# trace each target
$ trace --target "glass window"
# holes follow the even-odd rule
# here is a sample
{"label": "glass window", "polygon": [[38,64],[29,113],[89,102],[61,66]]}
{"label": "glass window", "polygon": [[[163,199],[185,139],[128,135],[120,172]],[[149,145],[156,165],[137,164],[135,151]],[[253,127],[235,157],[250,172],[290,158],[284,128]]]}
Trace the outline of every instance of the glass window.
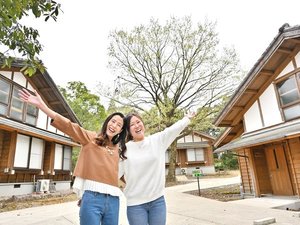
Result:
{"label": "glass window", "polygon": [[7,115],[7,112],[9,100],[9,96],[11,87],[9,83],[1,79],[0,80],[0,114],[5,115]]}
{"label": "glass window", "polygon": [[10,116],[13,118],[20,120],[22,120],[23,116],[23,112],[24,102],[19,98],[18,93],[20,89],[21,88],[14,87],[13,89],[13,93],[11,103]]}
{"label": "glass window", "polygon": [[295,76],[293,76],[284,81],[281,82],[277,85],[280,98],[281,102],[282,105],[286,105],[290,103],[292,103],[298,100],[299,100],[299,94],[298,90]]}
{"label": "glass window", "polygon": [[280,100],[280,104],[283,112],[283,114],[286,120],[290,120],[295,118],[300,117],[300,96],[299,91],[300,77],[300,73],[296,74],[294,74],[285,80],[284,80],[280,82],[276,85],[277,87],[278,95]]}
{"label": "glass window", "polygon": [[285,110],[283,110],[285,118],[286,119],[288,120],[293,119],[299,117],[300,117],[300,105],[298,104],[293,106],[283,109]]}
{"label": "glass window", "polygon": [[204,150],[202,149],[195,149],[195,155],[196,161],[204,161]]}
{"label": "glass window", "polygon": [[71,147],[67,146],[64,146],[64,153],[63,166],[63,170],[71,170]]}
{"label": "glass window", "polygon": [[37,119],[38,110],[37,107],[34,106],[30,104],[27,104],[26,115],[26,123],[33,124],[31,125],[36,125]]}
{"label": "glass window", "polygon": [[29,168],[34,169],[42,169],[42,163],[44,147],[44,141],[41,139],[36,138],[32,138],[31,146],[30,159],[30,163]]}
{"label": "glass window", "polygon": [[0,80],[0,102],[6,104],[8,104],[9,100],[10,84],[7,82],[3,80]]}
{"label": "glass window", "polygon": [[14,163],[14,167],[28,168],[28,158],[30,146],[30,138],[31,137],[19,134],[17,136],[17,141],[16,145]]}
{"label": "glass window", "polygon": [[55,151],[55,158],[54,169],[57,170],[63,170],[67,171],[71,170],[72,160],[72,148],[69,146],[65,146],[58,144],[56,144]]}
{"label": "glass window", "polygon": [[202,149],[188,149],[187,152],[187,157],[188,161],[204,161],[204,150]]}
{"label": "glass window", "polygon": [[[38,108],[37,108],[33,105],[25,103],[19,98],[19,90],[22,88],[18,86],[18,85],[11,82],[7,81],[0,77],[0,114],[2,115],[6,115],[14,119],[16,119],[29,124],[36,126],[37,121],[38,117]],[[13,93],[11,95],[11,89]]]}
{"label": "glass window", "polygon": [[42,169],[43,161],[44,145],[44,141],[41,139],[36,138],[20,134],[18,134],[17,137],[17,141],[15,153],[14,163],[14,167],[24,168],[35,169]]}
{"label": "glass window", "polygon": [[54,169],[59,170],[63,169],[62,168],[62,164],[63,150],[63,146],[59,144],[56,144],[55,147],[55,156]]}

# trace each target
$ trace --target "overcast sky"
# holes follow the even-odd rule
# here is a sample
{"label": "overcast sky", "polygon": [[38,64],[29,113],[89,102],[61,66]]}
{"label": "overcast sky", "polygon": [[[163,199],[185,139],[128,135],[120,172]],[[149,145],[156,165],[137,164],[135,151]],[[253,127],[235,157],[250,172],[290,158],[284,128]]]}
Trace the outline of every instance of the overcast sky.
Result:
{"label": "overcast sky", "polygon": [[253,0],[249,1],[233,0],[147,0],[109,0],[105,1],[95,0],[65,0],[57,2],[62,2],[62,8],[64,12],[59,15],[57,22],[37,23],[33,20],[32,25],[40,31],[40,40],[44,46],[44,50],[40,57],[43,61],[50,75],[58,85],[64,85],[69,81],[82,81],[92,90],[98,81],[112,81],[112,73],[107,67],[108,61],[107,57],[108,37],[110,31],[114,29],[124,29],[129,31],[135,26],[148,23],[151,17],[159,20],[163,24],[172,16],[180,17],[191,16],[193,23],[204,22],[205,17],[210,21],[217,21],[216,30],[219,34],[219,38],[222,46],[233,46],[239,56],[242,68],[247,71],[251,68],[278,33],[278,29],[286,22],[292,26],[300,24],[299,16],[300,0]]}

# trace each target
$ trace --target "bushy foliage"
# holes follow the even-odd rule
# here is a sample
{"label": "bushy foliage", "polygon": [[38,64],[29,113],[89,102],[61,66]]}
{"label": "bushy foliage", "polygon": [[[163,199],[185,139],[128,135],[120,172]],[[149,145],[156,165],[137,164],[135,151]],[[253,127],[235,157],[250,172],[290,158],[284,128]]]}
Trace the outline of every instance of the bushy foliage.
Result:
{"label": "bushy foliage", "polygon": [[30,76],[34,74],[37,69],[43,72],[45,67],[37,57],[42,50],[42,44],[38,41],[39,34],[38,30],[24,25],[20,22],[23,17],[34,16],[35,18],[44,17],[46,22],[50,18],[56,20],[60,10],[60,4],[52,0],[0,0],[0,45],[1,49],[0,54],[0,60],[5,68],[5,66],[10,67],[14,59],[9,55],[10,51],[20,54],[20,57],[26,57],[26,63],[22,70],[26,74]]}
{"label": "bushy foliage", "polygon": [[217,171],[224,170],[233,170],[238,169],[238,159],[236,155],[233,154],[235,153],[229,152],[225,153],[221,153],[219,157],[216,159],[215,160],[215,168]]}

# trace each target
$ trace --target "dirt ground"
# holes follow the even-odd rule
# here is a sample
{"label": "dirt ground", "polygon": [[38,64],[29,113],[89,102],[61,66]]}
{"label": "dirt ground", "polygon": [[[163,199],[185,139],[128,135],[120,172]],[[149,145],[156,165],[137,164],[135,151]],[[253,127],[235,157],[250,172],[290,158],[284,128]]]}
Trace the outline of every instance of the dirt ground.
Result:
{"label": "dirt ground", "polygon": [[[52,193],[41,193],[29,195],[15,196],[10,198],[6,198],[0,199],[0,213],[2,212],[9,211],[26,208],[39,206],[44,205],[56,204],[64,202],[73,201],[77,201],[77,196],[69,190],[68,192]],[[204,190],[200,190],[200,196],[202,197],[214,199],[221,201],[230,201],[240,199],[240,192],[239,185],[227,185],[222,187],[206,189]],[[200,177],[200,179],[204,178],[215,177],[213,178],[220,177],[230,177],[238,175],[238,171],[231,171],[229,172],[224,172],[220,174],[213,175]],[[195,178],[189,176],[187,181],[167,183],[166,186],[170,186],[182,184],[191,182],[195,182]],[[199,196],[199,190],[193,190],[195,191],[186,192],[189,194]]]}
{"label": "dirt ground", "polygon": [[240,189],[239,185],[227,185],[225,186],[201,190],[195,190],[187,192],[184,193],[186,193],[202,197],[207,198],[213,199],[224,202],[237,200],[241,199],[240,190]]}

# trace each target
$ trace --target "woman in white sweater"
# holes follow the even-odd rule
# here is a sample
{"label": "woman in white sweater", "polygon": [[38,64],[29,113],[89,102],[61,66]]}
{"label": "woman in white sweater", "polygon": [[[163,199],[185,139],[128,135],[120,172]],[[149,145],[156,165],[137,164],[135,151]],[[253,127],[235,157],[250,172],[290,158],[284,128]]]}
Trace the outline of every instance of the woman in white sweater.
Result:
{"label": "woman in white sweater", "polygon": [[119,167],[119,177],[123,177],[126,183],[124,190],[124,194],[127,200],[127,216],[130,225],[166,225],[166,206],[164,197],[165,177],[165,152],[170,145],[189,123],[191,118],[194,117],[195,113],[187,114],[184,118],[162,131],[149,136],[145,137],[145,128],[141,117],[137,114],[133,113],[126,116],[126,123],[128,135],[128,141],[126,145],[127,149],[124,160],[121,161]]}

